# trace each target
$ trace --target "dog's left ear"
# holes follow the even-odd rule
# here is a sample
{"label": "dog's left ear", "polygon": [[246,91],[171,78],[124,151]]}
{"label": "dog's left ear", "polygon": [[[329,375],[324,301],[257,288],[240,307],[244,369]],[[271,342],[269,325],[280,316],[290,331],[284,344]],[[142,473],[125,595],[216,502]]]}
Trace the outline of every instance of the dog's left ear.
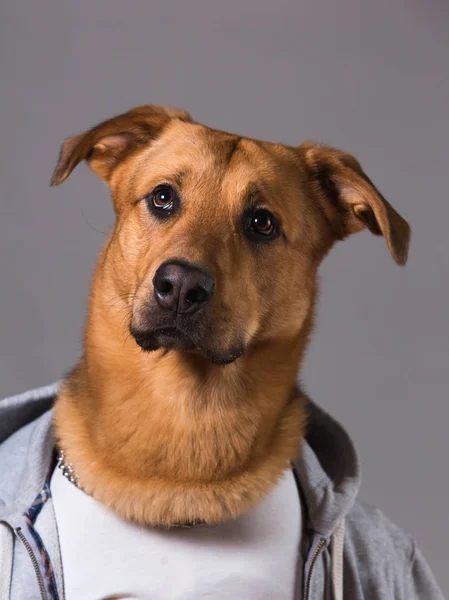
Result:
{"label": "dog's left ear", "polygon": [[168,122],[174,119],[191,122],[191,117],[186,111],[171,109],[157,105],[143,105],[132,109],[125,113],[105,121],[82,133],[66,139],[61,148],[57,164],[51,180],[51,186],[59,185],[69,176],[72,171],[82,160],[86,160],[93,171],[108,183],[115,167],[127,156],[134,151],[147,145],[157,138]]}
{"label": "dog's left ear", "polygon": [[311,142],[305,142],[298,149],[304,162],[309,181],[320,200],[337,239],[342,239],[367,227],[374,235],[384,235],[391,255],[398,264],[404,265],[407,259],[410,236],[410,228],[407,222],[398,214],[377,189],[365,173],[357,160],[351,155],[337,149]]}

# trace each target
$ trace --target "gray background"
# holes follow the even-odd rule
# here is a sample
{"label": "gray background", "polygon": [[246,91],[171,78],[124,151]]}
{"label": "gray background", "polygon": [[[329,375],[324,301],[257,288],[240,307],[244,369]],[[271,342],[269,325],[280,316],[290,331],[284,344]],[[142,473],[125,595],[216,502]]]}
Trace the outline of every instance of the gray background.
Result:
{"label": "gray background", "polygon": [[0,11],[1,102],[0,177],[0,394],[4,396],[58,379],[78,357],[91,269],[113,215],[105,186],[82,165],[62,187],[49,190],[48,183],[62,139],[138,103],[161,103],[187,108],[195,118],[212,126],[256,137],[296,144],[309,137],[337,145],[355,154],[391,203],[411,223],[414,232],[409,263],[404,270],[394,265],[382,240],[365,232],[337,246],[322,266],[322,292],[317,329],[302,374],[310,395],[340,420],[352,434],[361,457],[363,473],[362,497],[379,507],[417,539],[444,590],[449,593],[449,500],[448,271],[449,10],[444,0],[234,1],[130,1],[108,0],[81,2],[2,0]]}

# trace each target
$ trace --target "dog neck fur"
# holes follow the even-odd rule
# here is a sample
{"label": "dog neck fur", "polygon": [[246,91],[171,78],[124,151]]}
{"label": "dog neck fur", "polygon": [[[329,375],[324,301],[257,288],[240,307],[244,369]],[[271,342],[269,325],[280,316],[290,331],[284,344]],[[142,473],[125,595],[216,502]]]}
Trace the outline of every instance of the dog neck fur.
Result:
{"label": "dog neck fur", "polygon": [[277,340],[249,348],[241,358],[227,366],[215,366],[196,354],[162,350],[146,353],[139,348],[126,329],[126,302],[108,303],[103,294],[101,258],[93,284],[82,359],[63,383],[55,408],[56,436],[73,466],[85,491],[126,519],[143,524],[167,526],[200,520],[211,524],[236,517],[258,503],[275,485],[299,452],[306,425],[306,397],[295,387],[295,379],[312,325],[314,309],[311,305],[300,334],[292,339]]}

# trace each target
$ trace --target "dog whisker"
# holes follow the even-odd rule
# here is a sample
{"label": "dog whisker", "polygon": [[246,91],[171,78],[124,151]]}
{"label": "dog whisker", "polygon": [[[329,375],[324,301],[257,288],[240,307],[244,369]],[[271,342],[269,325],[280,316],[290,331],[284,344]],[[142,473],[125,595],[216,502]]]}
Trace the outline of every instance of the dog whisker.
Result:
{"label": "dog whisker", "polygon": [[91,224],[86,216],[85,212],[80,208],[80,211],[82,215],[85,222],[90,228],[106,237],[108,236],[108,233],[101,230],[100,230]]}

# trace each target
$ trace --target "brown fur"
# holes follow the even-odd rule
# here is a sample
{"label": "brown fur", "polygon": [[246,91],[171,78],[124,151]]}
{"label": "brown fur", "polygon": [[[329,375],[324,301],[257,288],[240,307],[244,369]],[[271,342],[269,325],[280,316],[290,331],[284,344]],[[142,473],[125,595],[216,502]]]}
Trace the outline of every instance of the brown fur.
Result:
{"label": "brown fur", "polygon": [[[65,142],[51,184],[60,184],[80,161],[86,158],[92,169],[110,185],[117,220],[97,264],[92,286],[82,359],[64,382],[56,405],[55,422],[57,437],[75,468],[84,489],[126,518],[140,523],[169,525],[200,519],[210,523],[236,516],[257,503],[272,488],[297,454],[306,429],[306,399],[294,382],[312,329],[319,264],[335,242],[365,227],[385,237],[392,256],[400,265],[406,262],[410,228],[378,192],[353,156],[308,141],[298,148],[243,138],[194,123],[186,112],[145,105],[127,112]],[[129,327],[147,327],[154,307],[152,280],[158,265],[171,258],[180,258],[205,266],[215,277],[217,292],[196,331],[198,350],[184,352],[165,348],[143,353],[129,332]],[[284,234],[268,245],[254,246],[242,235],[240,214],[249,199],[270,210],[280,221]],[[165,223],[151,217],[144,198],[156,185],[168,182],[182,191],[182,211]],[[226,366],[215,364],[220,358],[234,360],[237,344],[244,354]]]}

